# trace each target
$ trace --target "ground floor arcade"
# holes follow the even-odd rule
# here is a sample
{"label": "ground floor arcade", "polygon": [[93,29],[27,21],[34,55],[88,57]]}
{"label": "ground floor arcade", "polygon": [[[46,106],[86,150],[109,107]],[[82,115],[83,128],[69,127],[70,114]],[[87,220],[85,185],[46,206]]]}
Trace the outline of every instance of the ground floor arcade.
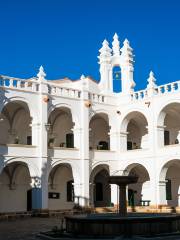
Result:
{"label": "ground floor arcade", "polygon": [[[29,211],[35,209],[43,209],[56,210],[71,209],[76,206],[82,206],[86,205],[93,207],[108,207],[116,205],[118,202],[118,188],[114,185],[110,185],[108,181],[108,176],[113,174],[112,171],[111,166],[105,163],[96,165],[91,171],[89,177],[89,181],[84,180],[89,183],[83,186],[82,181],[79,181],[80,177],[74,172],[74,168],[71,164],[71,162],[57,164],[48,171],[47,180],[43,182],[41,178],[32,176],[32,171],[26,163],[22,161],[15,161],[7,164],[2,170],[0,176],[0,212],[12,212]],[[138,206],[145,205],[177,207],[180,206],[180,179],[179,175],[180,169],[180,160],[176,159],[165,162],[153,175],[145,165],[138,163],[132,163],[126,166],[119,174],[134,175],[138,176],[138,182],[135,184],[129,185],[127,191],[127,197],[129,206]],[[89,189],[89,198],[83,195],[84,189]]]}

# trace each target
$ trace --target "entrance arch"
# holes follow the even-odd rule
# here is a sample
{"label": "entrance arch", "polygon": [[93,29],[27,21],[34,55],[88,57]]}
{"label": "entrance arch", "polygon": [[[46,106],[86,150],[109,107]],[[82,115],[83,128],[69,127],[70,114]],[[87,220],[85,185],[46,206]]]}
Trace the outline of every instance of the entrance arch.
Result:
{"label": "entrance arch", "polygon": [[170,205],[168,206],[175,207],[180,206],[180,174],[179,176],[180,170],[180,160],[175,160],[168,161],[162,168],[160,172],[160,186],[159,193],[160,203]]}
{"label": "entrance arch", "polygon": [[70,209],[74,207],[74,181],[72,169],[71,165],[63,163],[64,164],[55,165],[57,166],[53,167],[49,175],[49,209],[51,210]]}
{"label": "entrance arch", "polygon": [[149,174],[147,170],[143,165],[136,163],[128,165],[125,170],[126,174],[130,175],[134,175],[138,176],[138,181],[137,183],[128,185],[128,197],[129,205],[133,206],[137,206],[142,205],[142,201],[150,201],[151,198],[150,193],[150,179]]}
{"label": "entrance arch", "polygon": [[95,205],[93,206],[96,207],[107,207],[111,205],[111,188],[109,182],[108,184],[109,171],[109,167],[106,165],[99,165],[93,169],[90,178],[90,194],[91,204]]}
{"label": "entrance arch", "polygon": [[31,190],[31,179],[28,167],[27,165],[21,162],[14,162],[9,164],[5,167],[0,175],[0,212],[13,212],[30,211],[32,207],[32,201],[30,192]]}

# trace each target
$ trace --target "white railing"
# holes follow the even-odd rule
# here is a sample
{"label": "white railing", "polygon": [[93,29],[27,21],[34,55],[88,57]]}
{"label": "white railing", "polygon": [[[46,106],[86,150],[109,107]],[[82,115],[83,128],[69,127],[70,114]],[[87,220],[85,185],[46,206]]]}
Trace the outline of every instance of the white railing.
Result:
{"label": "white railing", "polygon": [[81,98],[81,91],[79,90],[65,87],[61,87],[60,85],[52,83],[47,83],[48,87],[48,92],[49,94],[59,96],[73,98]]}
{"label": "white railing", "polygon": [[39,83],[35,78],[27,79],[22,79],[16,78],[0,75],[0,87],[15,89],[23,90],[25,91],[38,92],[39,90]]}
{"label": "white railing", "polygon": [[172,92],[180,91],[180,81],[175,81],[177,82],[174,82],[163,85],[158,86],[155,90],[156,90],[157,94],[164,94]]}
{"label": "white railing", "polygon": [[138,100],[145,99],[148,95],[147,94],[147,90],[141,90],[136,92],[135,92],[131,94],[131,100]]}
{"label": "white railing", "polygon": [[103,95],[92,93],[89,92],[88,94],[89,100],[93,101],[91,102],[104,103],[105,101],[106,100],[104,95]]}
{"label": "white railing", "polygon": [[[171,93],[178,92],[180,91],[180,81],[176,81],[176,82],[169,83],[167,84],[161,85],[153,89],[147,89],[138,91],[131,94],[131,99],[132,101],[137,100],[141,100],[151,96],[159,96],[159,95]],[[153,91],[153,95],[152,93]]]}

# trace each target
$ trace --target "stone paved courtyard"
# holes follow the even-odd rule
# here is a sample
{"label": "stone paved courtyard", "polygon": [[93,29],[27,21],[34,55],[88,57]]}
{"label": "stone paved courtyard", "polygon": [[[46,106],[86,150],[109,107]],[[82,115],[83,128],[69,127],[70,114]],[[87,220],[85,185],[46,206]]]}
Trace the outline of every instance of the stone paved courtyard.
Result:
{"label": "stone paved courtyard", "polygon": [[60,224],[60,219],[56,218],[30,218],[26,219],[22,219],[7,221],[0,222],[0,240],[32,240],[37,239],[35,235],[41,231],[46,231],[51,230],[53,226],[59,226]]}
{"label": "stone paved courtyard", "polygon": [[[52,229],[52,227],[57,226],[59,227],[61,222],[60,218],[28,218],[26,219],[21,219],[8,221],[4,221],[0,222],[0,240],[39,240],[36,236],[39,232],[43,231],[47,231]],[[179,236],[175,236],[150,238],[142,238],[142,240],[146,239],[151,240],[151,239],[158,240],[180,240],[180,234]],[[130,238],[135,240],[138,238]]]}

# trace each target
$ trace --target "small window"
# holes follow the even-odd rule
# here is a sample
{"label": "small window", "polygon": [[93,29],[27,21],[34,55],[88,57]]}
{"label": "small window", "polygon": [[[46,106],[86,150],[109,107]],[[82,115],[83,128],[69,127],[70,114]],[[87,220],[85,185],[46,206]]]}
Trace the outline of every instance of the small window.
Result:
{"label": "small window", "polygon": [[96,192],[95,197],[96,201],[103,201],[103,184],[100,182],[99,182],[95,184],[95,188]]}
{"label": "small window", "polygon": [[67,184],[67,202],[73,202],[74,200],[74,184],[73,186],[74,181],[72,180],[70,181],[68,181]]}

